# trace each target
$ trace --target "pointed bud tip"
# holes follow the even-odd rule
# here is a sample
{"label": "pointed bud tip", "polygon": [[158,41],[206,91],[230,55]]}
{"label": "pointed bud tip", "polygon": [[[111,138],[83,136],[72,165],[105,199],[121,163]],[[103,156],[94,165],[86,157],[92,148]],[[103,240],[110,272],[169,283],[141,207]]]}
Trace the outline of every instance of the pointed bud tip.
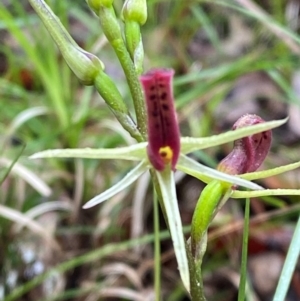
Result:
{"label": "pointed bud tip", "polygon": [[75,48],[73,45],[69,52],[63,53],[65,59],[67,63],[71,69],[82,83],[86,85],[93,85],[95,79],[97,75],[100,71],[104,70],[104,65],[100,59],[96,56],[76,46]]}

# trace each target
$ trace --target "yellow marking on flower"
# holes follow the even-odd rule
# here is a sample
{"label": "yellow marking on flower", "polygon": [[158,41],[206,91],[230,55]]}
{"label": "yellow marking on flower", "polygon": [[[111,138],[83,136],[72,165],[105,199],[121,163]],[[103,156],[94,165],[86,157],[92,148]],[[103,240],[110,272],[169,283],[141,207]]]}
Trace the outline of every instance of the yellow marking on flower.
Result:
{"label": "yellow marking on flower", "polygon": [[173,153],[172,149],[168,146],[164,146],[159,149],[159,154],[161,158],[165,164],[170,163],[173,157]]}

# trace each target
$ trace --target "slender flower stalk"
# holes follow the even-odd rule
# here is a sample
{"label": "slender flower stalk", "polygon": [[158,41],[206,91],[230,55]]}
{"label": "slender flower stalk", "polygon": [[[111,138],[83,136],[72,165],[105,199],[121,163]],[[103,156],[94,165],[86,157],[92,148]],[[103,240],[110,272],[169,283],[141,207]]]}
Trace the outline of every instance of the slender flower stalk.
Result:
{"label": "slender flower stalk", "polygon": [[[123,38],[122,32],[111,1],[103,1],[99,0],[99,9],[97,12],[102,29],[109,42],[113,48],[121,64],[125,74],[127,81],[132,97],[137,120],[137,127],[143,139],[145,139],[147,130],[146,127],[146,114],[144,101],[140,84],[138,78],[138,73],[136,69],[126,45]],[[105,2],[105,5],[102,3]]]}
{"label": "slender flower stalk", "polygon": [[[49,32],[70,68],[81,82],[86,85],[94,85],[95,87],[124,129],[128,131],[130,135],[140,142],[144,140],[144,136],[140,130],[145,128],[143,125],[138,127],[133,120],[123,99],[116,85],[113,81],[104,71],[104,65],[99,58],[79,47],[65,28],[58,18],[47,4],[42,0],[28,0],[42,21]],[[112,8],[112,0],[92,0],[88,2],[96,12],[101,10],[108,20],[104,19],[104,23],[108,35],[115,41],[122,41],[122,35]],[[137,78],[132,67],[132,72],[127,74],[135,84],[135,94],[142,100],[142,94]],[[139,112],[137,112],[138,122],[141,123],[141,117],[145,120],[143,105],[140,101]],[[126,59],[128,55],[127,50],[122,48],[120,56],[125,56],[124,63],[132,64],[130,58]]]}

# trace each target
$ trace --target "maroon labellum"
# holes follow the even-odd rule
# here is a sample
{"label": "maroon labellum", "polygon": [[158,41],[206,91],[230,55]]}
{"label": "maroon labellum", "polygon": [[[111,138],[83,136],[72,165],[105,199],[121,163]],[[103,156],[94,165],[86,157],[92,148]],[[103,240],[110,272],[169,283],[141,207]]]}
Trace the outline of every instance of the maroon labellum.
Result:
{"label": "maroon labellum", "polygon": [[[267,155],[271,146],[272,134],[271,130],[259,133],[246,137],[234,141],[234,147],[231,153],[220,162],[217,169],[223,172],[230,174],[241,174],[256,171],[260,166],[263,162]],[[247,126],[249,126],[264,122],[266,122],[258,116],[253,114],[247,114],[238,119],[233,126],[233,130]]]}
{"label": "maroon labellum", "polygon": [[171,164],[172,171],[174,170],[180,153],[180,135],[174,103],[172,86],[172,82],[174,71],[170,69],[154,69],[139,77],[144,91],[146,102],[148,117],[148,148],[147,148],[149,160],[155,169],[161,171],[165,168],[167,164]]}

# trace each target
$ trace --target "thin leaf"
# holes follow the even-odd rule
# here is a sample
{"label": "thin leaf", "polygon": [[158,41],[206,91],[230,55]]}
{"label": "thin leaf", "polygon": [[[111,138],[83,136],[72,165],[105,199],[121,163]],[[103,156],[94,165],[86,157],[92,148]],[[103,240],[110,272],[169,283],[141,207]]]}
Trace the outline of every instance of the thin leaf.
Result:
{"label": "thin leaf", "polygon": [[[70,211],[72,210],[72,207],[70,203],[59,201],[51,201],[53,202],[48,202],[37,205],[24,213],[25,214],[23,215],[32,220],[36,217],[51,211],[63,210]],[[13,227],[12,232],[18,232],[23,228],[24,224],[16,224],[14,228]]]}
{"label": "thin leaf", "polygon": [[175,254],[177,260],[179,272],[183,283],[188,292],[190,288],[190,281],[188,263],[183,232],[180,214],[179,211],[175,185],[174,174],[169,168],[165,168],[165,170],[161,172],[156,171],[156,173],[161,190],[163,201],[166,211],[169,227],[174,248]]}
{"label": "thin leaf", "polygon": [[95,197],[86,203],[82,208],[87,209],[99,204],[104,201],[110,198],[129,186],[130,185],[135,181],[148,169],[147,164],[145,160],[144,160],[132,170],[121,180],[107,190],[100,194]]}
{"label": "thin leaf", "polygon": [[244,174],[240,175],[240,177],[244,179],[251,180],[260,179],[269,177],[283,173],[297,168],[300,167],[300,161],[295,163],[294,163],[278,167],[272,169],[255,172]]}
{"label": "thin leaf", "polygon": [[34,107],[27,109],[18,114],[13,120],[7,132],[8,132],[8,135],[12,135],[19,127],[27,121],[37,116],[47,114],[49,110],[45,107]]}
{"label": "thin leaf", "polygon": [[286,294],[289,287],[292,276],[294,271],[297,264],[298,259],[300,255],[300,215],[298,219],[298,220],[292,240],[290,245],[284,265],[279,279],[279,283],[278,283],[273,301],[284,301],[285,299]]}
{"label": "thin leaf", "polygon": [[238,177],[223,173],[216,170],[203,165],[188,157],[184,155],[181,155],[178,163],[176,168],[188,174],[200,179],[203,182],[207,183],[214,179],[229,183],[241,186],[254,190],[264,189],[262,187],[256,184]]}
{"label": "thin leaf", "polygon": [[237,190],[232,193],[231,197],[234,198],[249,198],[267,196],[271,196],[290,195],[300,195],[300,189],[264,189],[266,190],[250,191],[241,191]]}
{"label": "thin leaf", "polygon": [[161,286],[161,243],[159,235],[160,228],[159,215],[159,204],[157,195],[154,186],[153,188],[153,209],[154,231],[154,236],[155,234],[154,243],[154,282],[155,298],[156,300],[160,300],[162,284]]}
{"label": "thin leaf", "polygon": [[93,149],[89,148],[77,149],[58,149],[48,150],[36,153],[29,157],[30,159],[59,157],[62,158],[77,158],[100,159],[118,159],[138,161],[147,158],[146,149],[147,143],[140,143],[131,146],[109,149]]}
{"label": "thin leaf", "polygon": [[19,153],[14,159],[15,160],[10,161],[10,163],[7,167],[7,169],[4,174],[2,178],[0,178],[0,185],[2,185],[2,184],[11,171],[13,167],[16,163],[23,152],[26,146],[27,145],[23,145]]}
{"label": "thin leaf", "polygon": [[219,145],[245,137],[271,129],[278,127],[286,122],[289,118],[285,118],[285,119],[267,122],[258,124],[251,126],[245,127],[231,131],[221,134],[208,137],[201,138],[183,137],[181,139],[181,152],[185,154],[201,149],[207,148]]}
{"label": "thin leaf", "polygon": [[248,249],[249,233],[249,229],[250,209],[250,199],[248,198],[247,197],[246,202],[244,220],[243,241],[242,248],[241,269],[240,275],[241,274],[238,293],[238,301],[243,301],[245,300],[246,290],[247,270],[247,261]]}
{"label": "thin leaf", "polygon": [[[19,176],[20,177],[30,185],[43,196],[48,197],[50,196],[52,192],[50,187],[36,175],[31,171],[19,163],[15,163],[11,170],[12,173]],[[0,158],[0,165],[8,167],[11,166],[12,162],[11,160],[4,158]]]}
{"label": "thin leaf", "polygon": [[4,217],[22,226],[26,226],[29,229],[34,233],[38,235],[50,244],[50,246],[57,250],[61,249],[60,248],[58,244],[53,237],[48,231],[47,228],[41,225],[37,222],[33,220],[29,217],[22,213],[14,209],[4,206],[0,204],[0,216]]}

